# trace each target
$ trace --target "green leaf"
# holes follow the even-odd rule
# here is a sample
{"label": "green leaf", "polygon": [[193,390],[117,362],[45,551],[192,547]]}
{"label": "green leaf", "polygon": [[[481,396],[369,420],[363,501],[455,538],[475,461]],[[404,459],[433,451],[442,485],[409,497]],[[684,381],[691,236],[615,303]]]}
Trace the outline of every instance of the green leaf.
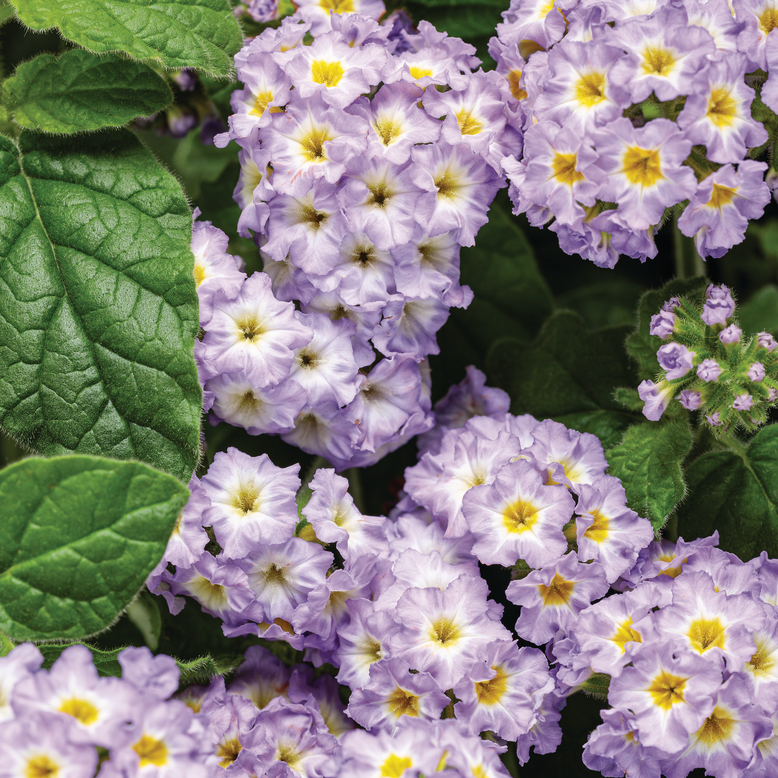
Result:
{"label": "green leaf", "polygon": [[73,645],[86,645],[92,654],[95,666],[100,676],[122,677],[122,670],[117,657],[123,648],[106,651],[81,642],[76,642],[65,644],[46,644],[37,646],[45,658],[41,668],[48,670],[66,649]]}
{"label": "green leaf", "polygon": [[75,48],[58,58],[50,54],[43,54],[17,67],[14,75],[4,83],[3,104],[21,127],[53,133],[73,133],[123,125],[139,116],[147,116],[163,109],[173,101],[172,93],[165,80],[147,65],[114,55],[100,56]]}
{"label": "green leaf", "polygon": [[626,409],[614,397],[617,387],[636,385],[636,380],[623,346],[629,328],[620,327],[588,332],[581,317],[569,311],[560,311],[548,320],[535,343],[530,345],[518,339],[507,338],[494,344],[487,357],[487,375],[499,386],[509,393],[512,401],[511,410],[515,413],[530,413],[539,419],[552,418],[572,428],[597,435],[606,447],[615,445],[628,425],[640,417]]}
{"label": "green leaf", "polygon": [[494,342],[507,336],[529,339],[540,329],[541,323],[549,316],[553,308],[551,293],[539,270],[530,245],[510,214],[507,197],[498,197],[489,212],[489,221],[477,234],[475,246],[461,249],[461,282],[470,286],[474,293],[474,298],[467,310],[453,309],[449,320],[439,333],[440,355],[431,359],[437,386],[446,387],[463,379],[465,367],[471,363],[483,369],[487,352]]}
{"label": "green leaf", "polygon": [[172,529],[189,496],[189,490],[172,477],[137,462],[119,462],[95,457],[74,456],[49,459],[31,458],[15,463],[0,472],[0,499],[3,542],[0,546],[0,629],[14,640],[78,639],[107,628],[131,602],[163,554]]}
{"label": "green leaf", "polygon": [[768,285],[756,292],[746,303],[742,305],[736,313],[736,317],[740,325],[746,334],[751,335],[763,331],[778,334],[778,288],[774,285]]}
{"label": "green leaf", "polygon": [[0,425],[10,434],[45,456],[74,452],[145,461],[187,483],[198,460],[201,394],[192,352],[199,324],[191,249],[191,215],[179,185],[126,130],[110,130],[90,137],[62,138],[22,133],[18,146],[0,136]]}
{"label": "green leaf", "polygon": [[675,296],[684,296],[688,298],[700,293],[708,285],[708,280],[704,278],[683,280],[675,279],[660,289],[646,292],[642,297],[638,306],[638,323],[636,331],[630,335],[627,341],[627,351],[636,360],[640,379],[653,379],[657,374],[659,370],[656,354],[663,342],[660,338],[649,334],[651,318],[659,312],[664,302]]}
{"label": "green leaf", "polygon": [[715,530],[719,531],[721,548],[734,553],[744,560],[758,556],[764,549],[770,557],[778,557],[778,425],[770,425],[759,432],[746,448],[731,440],[732,450],[709,452],[696,459],[686,471],[689,494],[678,510],[678,532],[687,539],[708,536]]}
{"label": "green leaf", "polygon": [[[227,655],[214,658],[206,655],[193,660],[184,661],[175,659],[181,673],[181,686],[193,683],[206,682],[215,675],[224,675],[236,669],[245,658],[240,655]],[[65,650],[72,645],[86,645],[92,654],[95,666],[100,676],[122,677],[122,668],[118,661],[118,655],[125,647],[105,651],[86,643],[76,642],[67,644],[45,645],[38,646],[44,657],[42,668],[48,670]]]}
{"label": "green leaf", "polygon": [[649,519],[655,531],[659,531],[670,514],[685,494],[685,487],[681,465],[691,449],[693,439],[686,419],[641,423],[629,428],[620,444],[609,450],[606,455],[609,465],[608,473],[620,479],[625,489],[629,507],[640,515]]}
{"label": "green leaf", "polygon": [[231,12],[228,0],[55,0],[12,0],[21,21],[34,30],[43,30],[58,26],[65,37],[93,52],[102,53],[120,50],[139,60],[154,60],[166,67],[175,69],[188,67],[201,69],[213,75],[228,76],[234,71],[233,56],[242,46],[242,34],[237,21]]}

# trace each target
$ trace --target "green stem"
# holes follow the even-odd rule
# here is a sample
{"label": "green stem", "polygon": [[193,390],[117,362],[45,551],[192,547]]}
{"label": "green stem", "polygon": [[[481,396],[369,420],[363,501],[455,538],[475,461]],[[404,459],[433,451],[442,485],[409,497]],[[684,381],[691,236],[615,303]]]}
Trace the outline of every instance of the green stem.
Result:
{"label": "green stem", "polygon": [[361,469],[354,467],[343,472],[349,483],[349,491],[357,508],[361,513],[365,513],[364,495],[361,477]]}
{"label": "green stem", "polygon": [[674,226],[673,236],[674,248],[675,268],[676,276],[680,279],[688,279],[707,275],[705,262],[696,250],[693,239],[683,235],[678,226],[678,213],[673,218]]}

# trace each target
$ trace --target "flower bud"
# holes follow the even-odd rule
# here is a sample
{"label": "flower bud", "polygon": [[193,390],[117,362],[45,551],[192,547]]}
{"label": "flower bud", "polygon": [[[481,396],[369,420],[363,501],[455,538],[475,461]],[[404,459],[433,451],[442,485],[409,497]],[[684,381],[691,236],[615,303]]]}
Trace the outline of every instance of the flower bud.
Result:
{"label": "flower bud", "polygon": [[712,359],[706,359],[698,366],[697,371],[698,377],[707,382],[716,382],[721,374],[722,370],[718,363]]}

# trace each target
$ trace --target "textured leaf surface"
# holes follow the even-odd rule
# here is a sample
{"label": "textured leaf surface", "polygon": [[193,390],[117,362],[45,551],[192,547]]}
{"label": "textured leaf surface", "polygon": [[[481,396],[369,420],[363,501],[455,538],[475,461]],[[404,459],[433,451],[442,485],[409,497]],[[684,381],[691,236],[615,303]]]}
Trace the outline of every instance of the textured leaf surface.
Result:
{"label": "textured leaf surface", "polygon": [[630,427],[627,431],[622,442],[607,452],[609,467],[608,473],[620,479],[626,491],[629,506],[640,515],[649,519],[655,530],[660,530],[669,515],[684,496],[685,488],[681,464],[690,451],[692,444],[692,435],[687,422],[683,421],[647,422]]}
{"label": "textured leaf surface", "polygon": [[172,102],[172,92],[163,78],[145,64],[114,55],[100,56],[75,48],[58,58],[49,54],[40,55],[18,67],[13,77],[4,83],[3,103],[5,108],[14,115],[16,122],[23,127],[54,133],[72,133],[97,129],[108,126],[118,127],[139,116],[147,116],[163,109]]}
{"label": "textured leaf surface", "polygon": [[16,463],[0,471],[0,525],[4,542],[0,546],[0,629],[15,640],[76,639],[106,629],[129,604],[161,558],[178,515],[188,500],[189,490],[172,477],[137,462],[118,462],[95,457],[74,456],[49,459],[31,458]]}
{"label": "textured leaf surface", "polygon": [[234,70],[232,58],[242,44],[242,35],[237,21],[231,12],[228,0],[54,0],[12,0],[20,19],[31,28],[38,30],[59,27],[65,37],[94,52],[100,53],[121,50],[140,60],[156,60],[169,68],[189,67],[202,69],[212,74],[226,76]]}
{"label": "textured leaf surface", "polygon": [[504,339],[494,344],[487,358],[487,375],[511,396],[513,413],[530,413],[539,419],[552,418],[570,427],[597,435],[606,447],[617,443],[627,425],[637,420],[636,414],[625,409],[613,396],[617,387],[635,385],[635,378],[623,347],[628,328],[620,327],[588,332],[581,317],[572,312],[561,311],[549,319],[534,344],[529,345],[517,339]]}
{"label": "textured leaf surface", "polygon": [[778,334],[778,288],[774,285],[766,285],[755,294],[735,313],[738,322],[746,334],[754,334],[764,330],[774,334]]}
{"label": "textured leaf surface", "polygon": [[18,146],[0,137],[0,426],[41,454],[58,455],[73,452],[145,461],[187,483],[198,460],[201,396],[193,355],[194,338],[199,324],[190,243],[192,217],[179,185],[126,130],[111,130],[86,138],[60,138],[23,133]]}
{"label": "textured leaf surface", "polygon": [[686,472],[689,494],[678,510],[678,532],[686,539],[708,536],[715,530],[719,531],[721,548],[733,552],[745,561],[758,555],[765,549],[770,557],[778,557],[778,425],[771,425],[761,430],[753,439],[749,446],[741,451],[718,451],[706,453],[694,461]]}

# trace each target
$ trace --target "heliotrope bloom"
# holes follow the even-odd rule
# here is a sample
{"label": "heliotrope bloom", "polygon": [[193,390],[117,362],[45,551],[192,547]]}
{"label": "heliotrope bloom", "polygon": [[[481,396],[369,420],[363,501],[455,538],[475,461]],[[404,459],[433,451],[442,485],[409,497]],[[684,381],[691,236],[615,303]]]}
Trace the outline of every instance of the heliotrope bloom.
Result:
{"label": "heliotrope bloom", "polygon": [[561,558],[557,563],[532,572],[523,579],[511,581],[506,591],[506,597],[512,602],[523,607],[516,625],[516,631],[519,636],[540,646],[552,639],[559,630],[569,631],[575,623],[580,612],[589,606],[592,602],[605,594],[609,588],[601,567],[598,563],[582,564],[578,562],[575,553],[571,552]]}
{"label": "heliotrope bloom", "polygon": [[679,753],[688,746],[690,735],[697,731],[714,711],[716,697],[723,678],[719,664],[686,649],[674,650],[672,646],[660,641],[650,647],[646,647],[635,656],[631,667],[624,668],[621,674],[610,682],[608,700],[615,709],[634,713],[634,726],[640,743],[645,746],[660,749],[669,755]]}
{"label": "heliotrope bloom", "polygon": [[472,487],[463,497],[462,511],[470,530],[477,539],[472,551],[484,564],[501,564],[509,568],[521,559],[535,569],[559,560],[567,548],[567,541],[563,532],[564,525],[570,521],[574,507],[574,501],[564,486],[547,486],[536,468],[528,460],[519,460],[503,465],[491,484]]}

